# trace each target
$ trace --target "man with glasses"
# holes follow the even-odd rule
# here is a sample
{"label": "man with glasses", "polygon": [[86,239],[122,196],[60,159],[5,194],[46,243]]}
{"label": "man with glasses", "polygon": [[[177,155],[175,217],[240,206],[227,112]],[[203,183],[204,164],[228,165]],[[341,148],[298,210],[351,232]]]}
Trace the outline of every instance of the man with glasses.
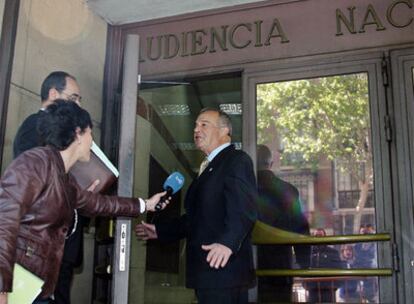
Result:
{"label": "man with glasses", "polygon": [[32,114],[25,119],[19,128],[13,143],[13,153],[14,159],[23,152],[39,145],[39,140],[36,129],[38,118],[45,112],[43,112],[46,107],[51,104],[57,99],[63,99],[73,101],[80,104],[81,99],[79,87],[75,78],[66,72],[60,71],[55,71],[48,75],[43,82],[41,88],[41,109],[36,113]]}
{"label": "man with glasses", "polygon": [[[51,104],[57,99],[62,99],[75,102],[79,105],[81,101],[80,88],[74,76],[62,71],[56,71],[49,74],[42,83],[40,95],[41,95],[41,109],[36,113],[32,114],[25,119],[19,128],[13,143],[13,153],[15,158],[25,151],[40,145],[39,141],[39,137],[37,133],[37,123],[40,117],[45,113],[44,109]],[[70,304],[70,290],[74,268],[80,266],[82,262],[83,248],[83,226],[88,220],[80,216],[77,221],[76,230],[66,239],[59,277],[54,294],[55,298],[54,304]],[[92,185],[88,190],[92,191],[97,185]],[[77,216],[74,215],[74,223]]]}

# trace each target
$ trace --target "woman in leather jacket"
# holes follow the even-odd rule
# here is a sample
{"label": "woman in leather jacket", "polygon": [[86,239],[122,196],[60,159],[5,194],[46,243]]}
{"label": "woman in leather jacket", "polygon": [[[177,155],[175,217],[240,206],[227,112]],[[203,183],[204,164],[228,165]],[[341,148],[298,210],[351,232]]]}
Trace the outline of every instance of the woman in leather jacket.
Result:
{"label": "woman in leather jacket", "polygon": [[89,161],[92,141],[92,123],[89,113],[74,103],[58,100],[47,108],[38,125],[38,133],[44,142],[45,146],[28,150],[15,159],[5,171],[0,183],[0,304],[7,304],[7,293],[11,292],[12,286],[14,264],[18,263],[45,281],[37,303],[47,303],[53,292],[56,283],[64,247],[65,238],[72,223],[74,209],[87,216],[137,216],[147,210],[152,212],[165,192],[156,194],[147,200],[100,195],[81,189],[67,172],[78,161]]}

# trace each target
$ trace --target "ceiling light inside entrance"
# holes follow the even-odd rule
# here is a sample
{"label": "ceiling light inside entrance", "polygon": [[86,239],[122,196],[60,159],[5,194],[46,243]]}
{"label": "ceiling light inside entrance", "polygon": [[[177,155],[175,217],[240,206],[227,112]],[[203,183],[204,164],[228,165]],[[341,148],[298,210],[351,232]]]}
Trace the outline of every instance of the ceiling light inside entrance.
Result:
{"label": "ceiling light inside entrance", "polygon": [[226,104],[220,104],[220,109],[224,112],[229,115],[241,115],[242,113],[242,108],[240,103],[228,103]]}
{"label": "ceiling light inside entrance", "polygon": [[166,104],[162,105],[157,105],[156,108],[157,113],[161,116],[181,116],[190,115],[190,110],[188,105],[184,104]]}

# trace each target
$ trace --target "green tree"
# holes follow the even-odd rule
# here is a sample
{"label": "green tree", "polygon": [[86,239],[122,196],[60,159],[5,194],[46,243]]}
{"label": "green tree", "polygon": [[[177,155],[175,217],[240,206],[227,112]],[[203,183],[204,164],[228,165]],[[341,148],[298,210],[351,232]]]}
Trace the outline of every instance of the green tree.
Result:
{"label": "green tree", "polygon": [[352,74],[346,75],[266,84],[259,85],[257,90],[258,102],[257,108],[259,143],[265,143],[274,142],[274,130],[282,142],[283,150],[282,159],[292,155],[302,155],[294,160],[298,166],[304,165],[317,167],[321,159],[326,159],[335,162],[337,169],[350,174],[359,183],[360,197],[355,209],[354,232],[357,233],[360,225],[362,213],[366,203],[369,191],[372,187],[372,158],[368,87],[366,74]]}

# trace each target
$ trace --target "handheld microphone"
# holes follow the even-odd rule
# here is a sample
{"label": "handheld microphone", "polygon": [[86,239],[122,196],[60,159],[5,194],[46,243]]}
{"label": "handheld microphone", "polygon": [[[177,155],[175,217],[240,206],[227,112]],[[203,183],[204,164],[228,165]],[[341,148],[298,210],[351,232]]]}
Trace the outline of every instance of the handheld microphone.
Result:
{"label": "handheld microphone", "polygon": [[155,208],[156,211],[160,211],[162,209],[162,205],[166,200],[169,197],[177,192],[183,187],[185,180],[184,176],[181,173],[177,172],[173,172],[165,181],[163,187],[164,190],[168,192],[164,195],[156,205]]}

